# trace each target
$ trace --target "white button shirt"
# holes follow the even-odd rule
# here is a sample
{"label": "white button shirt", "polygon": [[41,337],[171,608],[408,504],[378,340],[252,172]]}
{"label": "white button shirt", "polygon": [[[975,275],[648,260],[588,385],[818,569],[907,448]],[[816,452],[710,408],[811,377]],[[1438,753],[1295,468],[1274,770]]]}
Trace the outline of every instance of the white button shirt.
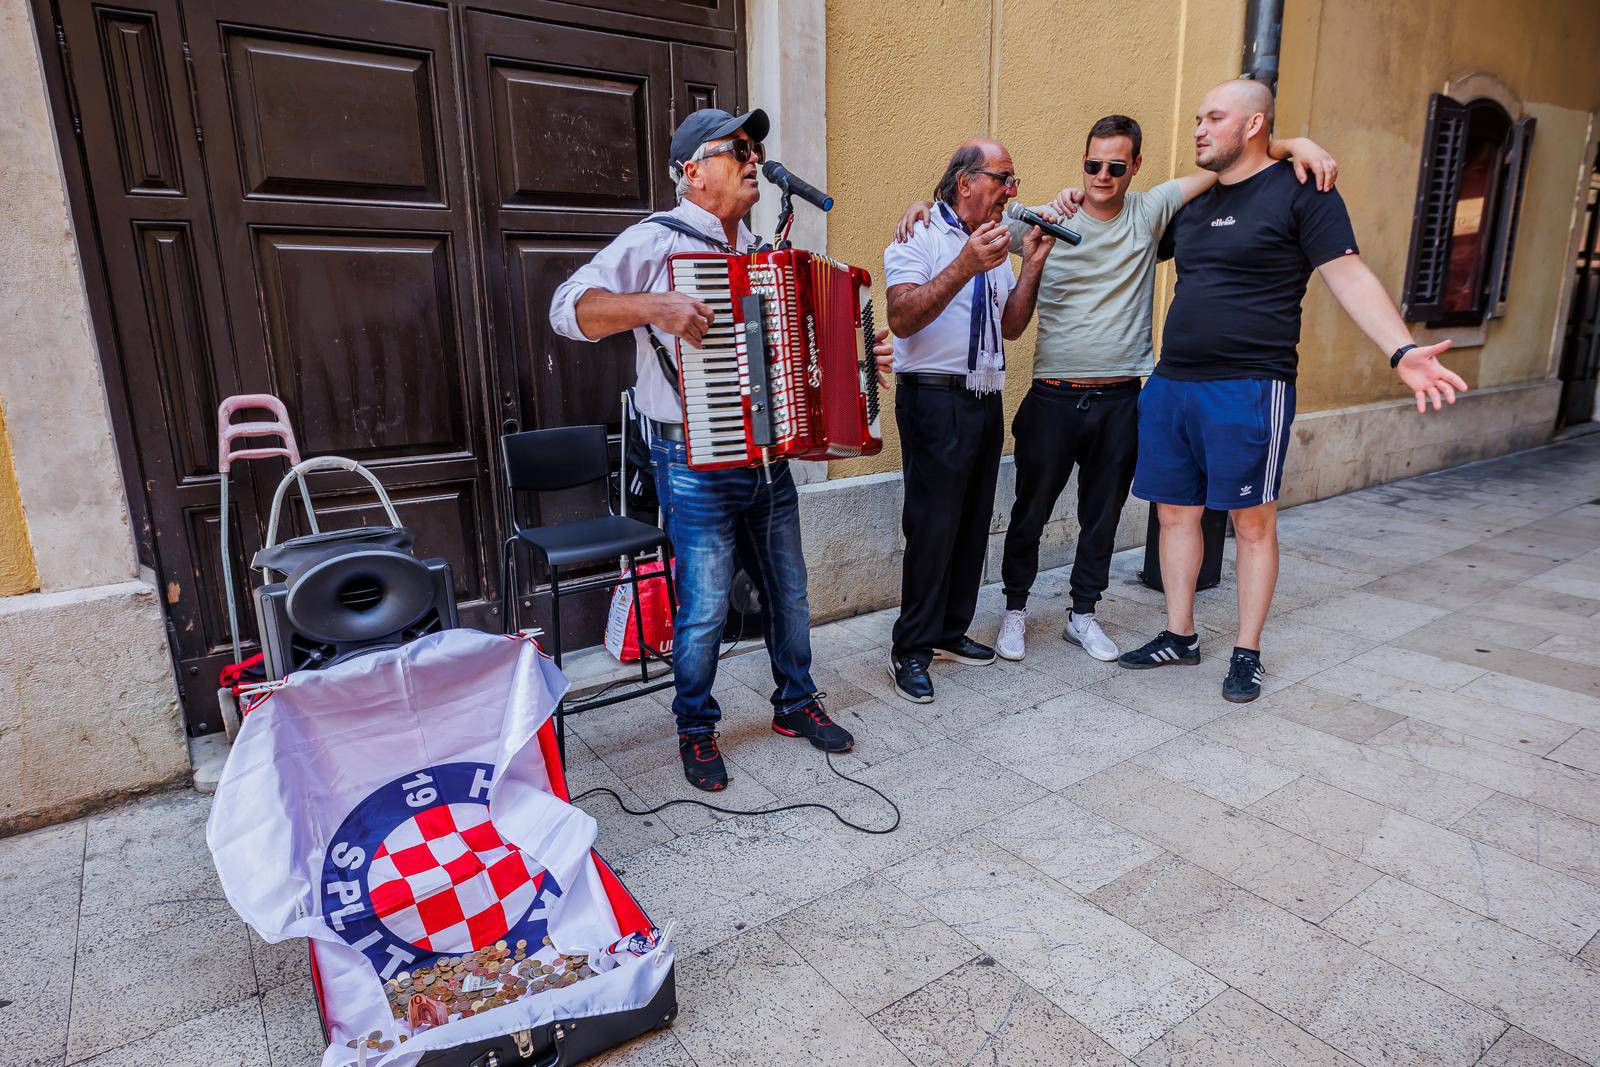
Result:
{"label": "white button shirt", "polygon": [[[550,306],[550,323],[558,334],[574,340],[588,341],[577,321],[576,306],[581,296],[592,288],[619,294],[668,291],[669,287],[668,257],[674,253],[715,251],[714,247],[655,223],[642,222],[629,227],[557,288]],[[661,423],[681,423],[684,417],[676,381],[665,376],[643,327],[633,329],[636,351],[636,396],[640,412]],[[721,222],[715,215],[686,199],[666,214],[677,218],[721,245],[727,240]],[[743,250],[755,245],[754,234],[741,221],[736,246]],[[655,328],[670,355],[675,355],[673,337]]]}
{"label": "white button shirt", "polygon": [[[969,284],[961,288],[933,321],[909,337],[896,339],[893,368],[896,373],[929,372],[967,376],[973,317]],[[884,251],[884,275],[886,288],[901,284],[925,284],[957,258],[970,235],[946,219],[936,203],[928,225],[915,227],[908,241],[891,243]],[[1015,282],[1009,258],[988,271],[989,289],[997,322]]]}

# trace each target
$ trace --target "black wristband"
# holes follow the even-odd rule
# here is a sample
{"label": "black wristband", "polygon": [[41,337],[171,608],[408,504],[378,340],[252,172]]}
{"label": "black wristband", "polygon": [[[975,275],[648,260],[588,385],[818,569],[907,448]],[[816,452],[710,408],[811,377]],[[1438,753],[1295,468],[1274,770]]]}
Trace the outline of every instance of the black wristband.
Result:
{"label": "black wristband", "polygon": [[1410,351],[1419,347],[1416,343],[1409,343],[1400,347],[1391,355],[1390,359],[1391,369],[1396,368],[1405,355]]}

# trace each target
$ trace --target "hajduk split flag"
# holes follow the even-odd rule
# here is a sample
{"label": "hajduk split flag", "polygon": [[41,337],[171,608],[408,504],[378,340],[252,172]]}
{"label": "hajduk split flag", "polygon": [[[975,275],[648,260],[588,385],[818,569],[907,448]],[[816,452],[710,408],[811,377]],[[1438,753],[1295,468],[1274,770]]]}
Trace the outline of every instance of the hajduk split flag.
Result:
{"label": "hajduk split flag", "polygon": [[532,1029],[556,1020],[633,1010],[647,1005],[667,974],[672,949],[647,930],[621,929],[592,855],[596,824],[588,814],[559,798],[553,789],[539,733],[568,685],[563,675],[531,640],[454,629],[322,671],[297,672],[249,712],[232,750],[213,804],[206,835],[228,900],[267,942],[309,937],[332,1041],[323,1067],[357,1063],[409,1067],[428,1051]]}

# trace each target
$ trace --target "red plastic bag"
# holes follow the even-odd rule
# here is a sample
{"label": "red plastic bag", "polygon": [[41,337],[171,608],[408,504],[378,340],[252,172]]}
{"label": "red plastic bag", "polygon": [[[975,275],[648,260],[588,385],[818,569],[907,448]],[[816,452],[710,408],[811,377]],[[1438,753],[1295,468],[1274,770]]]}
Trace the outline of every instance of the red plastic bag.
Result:
{"label": "red plastic bag", "polygon": [[[657,561],[645,564],[639,568],[639,583],[645,641],[653,652],[670,654],[672,647],[673,623],[662,563]],[[633,584],[625,581],[614,589],[606,630],[605,646],[621,663],[635,662],[640,658],[638,631],[633,612]]]}

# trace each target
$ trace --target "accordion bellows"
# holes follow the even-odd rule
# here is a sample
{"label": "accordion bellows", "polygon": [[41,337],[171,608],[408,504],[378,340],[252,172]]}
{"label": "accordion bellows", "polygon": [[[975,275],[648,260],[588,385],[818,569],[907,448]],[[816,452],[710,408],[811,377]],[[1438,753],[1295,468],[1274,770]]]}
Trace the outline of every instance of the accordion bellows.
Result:
{"label": "accordion bellows", "polygon": [[883,445],[877,429],[879,398],[872,346],[874,333],[869,272],[806,250],[787,249],[743,255],[685,252],[669,257],[671,287],[712,306],[716,319],[698,347],[679,339],[677,349],[688,466],[701,470],[750,466],[784,459],[829,460],[877,454]]}

